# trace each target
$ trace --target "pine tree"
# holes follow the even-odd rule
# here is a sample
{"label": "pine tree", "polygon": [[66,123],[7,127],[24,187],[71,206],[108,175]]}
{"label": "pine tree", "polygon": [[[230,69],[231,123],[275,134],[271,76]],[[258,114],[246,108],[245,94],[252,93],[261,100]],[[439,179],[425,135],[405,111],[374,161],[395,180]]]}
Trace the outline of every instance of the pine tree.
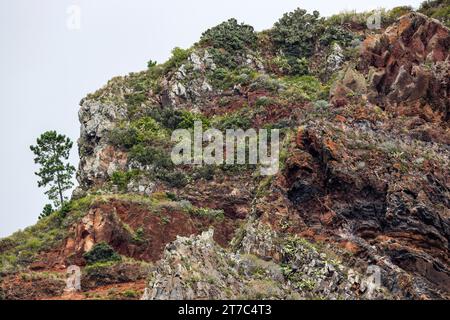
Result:
{"label": "pine tree", "polygon": [[38,182],[38,187],[48,188],[45,193],[48,197],[54,203],[56,208],[61,208],[65,201],[64,192],[68,190],[73,186],[72,177],[76,169],[67,161],[69,157],[71,149],[73,145],[72,141],[68,137],[59,134],[55,131],[49,131],[42,134],[37,140],[37,144],[29,147],[35,156],[34,162],[40,166],[39,172],[34,173],[41,179]]}

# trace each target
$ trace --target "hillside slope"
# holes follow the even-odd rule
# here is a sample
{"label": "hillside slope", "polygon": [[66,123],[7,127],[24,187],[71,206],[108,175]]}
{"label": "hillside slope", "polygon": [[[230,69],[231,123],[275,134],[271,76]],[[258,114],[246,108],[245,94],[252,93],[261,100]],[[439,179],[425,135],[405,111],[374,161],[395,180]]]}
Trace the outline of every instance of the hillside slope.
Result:
{"label": "hillside slope", "polygon": [[[449,241],[450,231],[450,30],[443,24],[422,14],[399,10],[385,13],[392,24],[380,30],[365,30],[352,23],[343,23],[299,10],[284,16],[271,30],[257,33],[249,26],[232,19],[205,32],[199,42],[189,49],[174,49],[172,58],[162,65],[150,62],[147,70],[110,80],[106,86],[82,100],[79,115],[81,130],[79,141],[80,164],[77,176],[80,186],[74,191],[72,200],[65,208],[33,226],[0,241],[0,298],[11,299],[242,299],[448,299],[450,295]],[[174,166],[170,159],[172,130],[192,128],[195,121],[202,121],[204,126],[224,130],[231,128],[281,129],[280,173],[270,177],[261,176],[256,165]],[[64,293],[66,268],[70,265],[82,266],[81,293]],[[107,244],[115,252],[106,259],[90,262],[88,254]]]}

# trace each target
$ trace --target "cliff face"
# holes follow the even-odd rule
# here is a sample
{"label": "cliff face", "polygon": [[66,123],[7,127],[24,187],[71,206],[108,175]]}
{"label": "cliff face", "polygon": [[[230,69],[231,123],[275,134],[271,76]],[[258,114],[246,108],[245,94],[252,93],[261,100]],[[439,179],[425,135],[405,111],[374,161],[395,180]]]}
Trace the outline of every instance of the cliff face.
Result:
{"label": "cliff face", "polygon": [[[300,299],[322,298],[329,299],[448,299],[450,290],[449,244],[450,228],[450,56],[450,31],[442,24],[421,14],[410,12],[379,33],[366,33],[327,25],[325,33],[319,23],[312,32],[321,32],[320,40],[301,34],[312,43],[303,50],[308,59],[292,56],[290,44],[280,43],[279,35],[289,31],[283,20],[270,31],[255,34],[252,28],[231,20],[206,32],[199,43],[188,50],[175,49],[172,59],[161,65],[149,64],[149,70],[113,79],[103,88],[82,100],[79,115],[81,130],[79,142],[80,164],[77,176],[79,183],[67,212],[57,213],[24,232],[0,241],[3,273],[0,293],[6,298],[62,298],[229,299],[243,298]],[[174,166],[170,160],[171,132],[175,129],[189,129],[200,119],[204,126],[225,130],[231,128],[277,128],[281,130],[280,172],[272,177],[259,176],[258,167],[249,165],[197,166]],[[82,266],[82,293],[63,293],[65,268],[70,265]],[[121,256],[122,260],[91,264],[85,257],[101,243],[107,243]],[[17,283],[34,287],[32,291],[14,289]]]}

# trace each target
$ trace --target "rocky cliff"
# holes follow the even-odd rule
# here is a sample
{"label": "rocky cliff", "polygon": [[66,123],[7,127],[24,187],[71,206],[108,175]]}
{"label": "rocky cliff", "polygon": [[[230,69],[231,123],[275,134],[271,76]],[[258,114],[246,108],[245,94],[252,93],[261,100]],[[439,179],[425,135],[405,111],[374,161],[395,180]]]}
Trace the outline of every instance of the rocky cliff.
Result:
{"label": "rocky cliff", "polygon": [[[79,183],[68,206],[32,227],[0,241],[1,273],[0,298],[141,299],[448,299],[450,291],[449,242],[450,230],[450,31],[443,23],[413,11],[394,19],[389,27],[374,31],[340,23],[298,10],[285,16],[270,30],[257,33],[250,27],[232,19],[205,32],[200,41],[188,50],[174,49],[172,58],[162,65],[150,62],[147,70],[112,79],[106,86],[82,99],[79,115],[81,130],[79,141],[80,164],[77,176]],[[202,121],[204,126],[224,130],[232,128],[281,129],[280,171],[274,176],[261,176],[255,165],[175,166],[170,159],[172,130],[192,128],[195,121]],[[82,267],[81,292],[65,292],[65,271],[70,264]]]}

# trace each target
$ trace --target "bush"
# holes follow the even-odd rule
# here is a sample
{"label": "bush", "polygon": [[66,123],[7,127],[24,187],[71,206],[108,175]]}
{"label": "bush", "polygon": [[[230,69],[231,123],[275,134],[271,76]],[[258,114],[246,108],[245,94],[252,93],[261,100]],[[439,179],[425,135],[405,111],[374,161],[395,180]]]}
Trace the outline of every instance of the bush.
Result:
{"label": "bush", "polygon": [[229,114],[215,119],[213,125],[216,128],[224,132],[228,129],[241,129],[246,130],[250,128],[251,126],[251,121],[249,117],[238,113],[233,113],[235,114]]}
{"label": "bush", "polygon": [[170,157],[167,151],[161,148],[149,146],[145,146],[140,143],[132,148],[129,154],[130,160],[134,160],[138,162],[143,165],[153,165],[157,169],[164,168],[168,169],[172,167],[172,162]]}
{"label": "bush", "polygon": [[163,170],[157,174],[157,177],[161,180],[165,182],[171,187],[177,188],[181,188],[187,185],[189,181],[188,180],[185,174],[184,174],[180,172],[173,172],[165,170]]}
{"label": "bush", "polygon": [[388,15],[391,21],[391,23],[393,22],[400,17],[413,11],[413,8],[410,6],[397,6],[399,7],[395,7],[388,12]]}
{"label": "bush", "polygon": [[97,280],[109,277],[110,269],[115,265],[117,261],[111,261],[107,262],[98,262],[90,264],[83,270],[86,276]]}
{"label": "bush", "polygon": [[109,143],[116,147],[128,149],[132,148],[134,145],[138,143],[137,129],[128,127],[126,128],[116,128],[114,129],[110,132],[108,137]]}
{"label": "bush", "polygon": [[450,0],[430,0],[422,3],[422,4],[418,11],[428,16],[439,20],[448,27],[450,28]]}
{"label": "bush", "polygon": [[186,62],[188,58],[191,53],[191,49],[184,49],[177,47],[172,50],[172,55],[170,59],[162,65],[162,71],[161,69],[162,74],[165,74],[171,70],[176,69],[178,69],[182,64]]}
{"label": "bush", "polygon": [[165,127],[171,130],[175,130],[175,129],[179,128],[179,124],[183,121],[183,112],[179,110],[176,110],[172,108],[155,108],[150,111],[150,116]]}
{"label": "bush", "polygon": [[280,79],[273,78],[267,75],[260,75],[250,86],[250,90],[253,91],[259,90],[261,89],[273,92],[279,92],[277,91],[283,88],[282,83],[278,80]]}
{"label": "bush", "polygon": [[139,175],[139,171],[135,170],[125,172],[121,171],[117,171],[112,174],[111,179],[112,183],[116,186],[122,191],[126,191],[127,187],[131,180]]}
{"label": "bush", "polygon": [[156,140],[163,140],[166,136],[166,132],[153,118],[149,117],[143,117],[131,123],[131,130],[135,130],[137,142],[153,142]]}
{"label": "bush", "polygon": [[308,60],[305,58],[299,58],[292,56],[286,56],[288,57],[280,56],[276,56],[272,61],[272,63],[281,73],[289,75],[307,75],[309,72]]}
{"label": "bush", "polygon": [[100,242],[102,243],[95,244],[93,248],[88,252],[83,255],[83,257],[90,266],[96,263],[103,263],[121,261],[121,256],[115,252],[113,248],[105,242]]}
{"label": "bush", "polygon": [[266,107],[272,105],[274,105],[276,102],[276,100],[272,98],[264,96],[258,97],[255,103],[256,107]]}
{"label": "bush", "polygon": [[240,57],[245,55],[246,51],[255,49],[257,42],[257,36],[252,26],[244,24],[239,24],[236,19],[231,19],[210,29],[203,33],[200,42],[201,45],[213,47],[210,51],[216,64],[220,66],[225,66],[231,68],[235,68],[238,66]]}
{"label": "bush", "polygon": [[69,202],[65,202],[63,203],[61,208],[59,212],[59,214],[61,218],[65,218],[72,210],[72,203],[70,200]]}
{"label": "bush", "polygon": [[229,20],[218,25],[204,32],[200,41],[201,44],[211,46],[217,49],[223,49],[231,53],[238,51],[243,51],[247,49],[255,49],[257,41],[257,36],[252,26],[241,23],[240,25],[236,19],[229,19]]}
{"label": "bush", "polygon": [[339,26],[334,25],[326,26],[324,18],[320,18],[319,12],[315,11],[309,15],[306,10],[301,9],[297,9],[293,12],[287,13],[277,22],[272,30],[272,35],[276,49],[280,49],[287,57],[294,57],[298,58],[309,57],[313,55],[316,44],[327,46],[334,42],[338,42],[346,46],[350,43],[353,38],[352,34],[348,32]]}
{"label": "bush", "polygon": [[42,212],[39,217],[39,220],[49,216],[53,213],[53,208],[51,204],[46,204],[44,207]]}
{"label": "bush", "polygon": [[109,134],[108,139],[109,143],[117,147],[129,150],[134,146],[140,143],[158,143],[164,141],[167,135],[166,131],[154,118],[146,116],[148,117],[142,117],[137,120],[133,121],[128,125],[113,129]]}
{"label": "bush", "polygon": [[194,174],[194,178],[197,179],[203,179],[207,181],[209,181],[213,180],[215,175],[216,167],[211,165],[206,165],[199,168],[198,168]]}
{"label": "bush", "polygon": [[150,60],[149,60],[147,64],[148,69],[152,69],[153,67],[157,66],[158,63],[156,61]]}
{"label": "bush", "polygon": [[202,122],[203,128],[204,129],[210,127],[210,123],[209,119],[202,115],[203,114],[187,112],[186,111],[181,113],[181,121],[176,128],[181,129],[193,129],[194,127],[195,122],[199,121]]}
{"label": "bush", "polygon": [[287,86],[287,89],[283,92],[283,96],[287,99],[292,102],[304,101],[327,100],[329,93],[329,88],[324,86],[318,79],[312,76],[301,76],[297,77],[288,77],[284,79]]}

